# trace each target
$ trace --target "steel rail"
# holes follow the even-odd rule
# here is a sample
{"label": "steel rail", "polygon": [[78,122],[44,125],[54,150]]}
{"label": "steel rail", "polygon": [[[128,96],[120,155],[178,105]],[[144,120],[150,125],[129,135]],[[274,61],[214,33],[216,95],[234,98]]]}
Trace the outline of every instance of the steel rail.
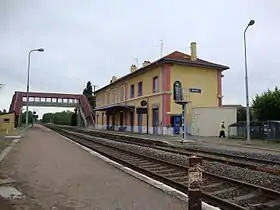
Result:
{"label": "steel rail", "polygon": [[[71,132],[55,128],[51,128],[56,131],[82,144],[87,147],[89,147],[96,150],[96,148],[92,148],[92,143],[96,144],[103,145],[103,149],[104,151],[104,147],[113,149],[114,151],[118,151],[135,156],[148,159],[151,161],[155,161],[163,164],[171,166],[174,168],[180,168],[185,171],[188,169],[187,167],[177,164],[172,163],[159,159],[141,154],[137,154],[133,152],[99,141],[97,143],[93,138],[95,137],[90,137],[83,134]],[[99,149],[98,152],[105,156],[129,167],[133,169],[165,183],[183,192],[187,193],[187,187],[181,183],[176,182],[163,176],[144,169],[136,165],[134,165],[118,158],[114,157],[111,155]],[[204,176],[211,177],[216,180],[221,180],[225,182],[230,182],[239,186],[242,186],[250,189],[250,192],[255,191],[260,193],[264,196],[269,196],[273,197],[272,200],[276,198],[276,199],[280,197],[280,193],[276,191],[255,185],[250,184],[220,176],[206,172],[203,172]],[[216,205],[223,208],[230,209],[240,209],[244,210],[248,208],[246,208],[231,202],[225,199],[222,199],[207,192],[203,192],[203,200],[211,204]]]}
{"label": "steel rail", "polygon": [[[186,148],[170,145],[166,145],[159,142],[148,142],[142,139],[142,142],[132,141],[134,137],[132,137],[128,140],[118,134],[114,134],[101,132],[87,131],[81,129],[75,128],[71,128],[71,130],[76,130],[77,132],[86,133],[99,137],[103,137],[107,138],[111,140],[119,141],[127,143],[134,144],[141,146],[148,146],[162,151],[171,152],[182,155],[187,155],[187,156],[195,154],[201,157],[205,160],[219,162],[227,164],[244,168],[247,168],[252,170],[264,172],[276,175],[280,175],[280,162],[276,161],[264,160],[264,159],[241,156],[216,152],[202,150],[190,148]],[[253,165],[247,162],[258,164],[273,166],[274,165],[279,165],[279,168],[272,168],[265,166]],[[220,157],[225,158],[230,158],[228,159],[224,159],[218,158]],[[66,129],[70,129],[67,126]],[[99,133],[101,135],[95,135]],[[213,157],[217,155],[218,157]],[[139,138],[136,139],[139,141]],[[240,162],[236,160],[242,161]]]}

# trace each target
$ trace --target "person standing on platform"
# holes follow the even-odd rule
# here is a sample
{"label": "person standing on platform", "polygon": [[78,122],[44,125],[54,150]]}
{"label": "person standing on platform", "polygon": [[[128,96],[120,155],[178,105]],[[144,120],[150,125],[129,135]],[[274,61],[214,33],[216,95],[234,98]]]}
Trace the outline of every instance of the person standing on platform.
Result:
{"label": "person standing on platform", "polygon": [[223,120],[220,126],[220,129],[219,138],[223,137],[223,138],[227,137],[225,135],[225,131],[226,129],[224,123],[224,122]]}

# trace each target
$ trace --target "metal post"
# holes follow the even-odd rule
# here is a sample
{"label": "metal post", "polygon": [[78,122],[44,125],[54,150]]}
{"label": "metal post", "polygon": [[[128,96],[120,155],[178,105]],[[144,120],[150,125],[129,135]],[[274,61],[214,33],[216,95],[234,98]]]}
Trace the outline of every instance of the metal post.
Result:
{"label": "metal post", "polygon": [[184,105],[184,140],[187,140],[187,122],[186,118],[187,108],[186,110],[187,103],[184,103],[183,107]]}
{"label": "metal post", "polygon": [[181,116],[182,122],[182,139],[181,143],[183,143],[183,140],[187,140],[187,127],[186,112],[187,112],[186,107],[187,102],[182,102],[182,118]]}
{"label": "metal post", "polygon": [[185,132],[184,134],[185,130],[184,126],[185,124],[185,111],[184,104],[182,104],[182,116],[181,117],[182,121],[181,119],[182,123],[182,142],[183,144],[183,140],[185,137]]}
{"label": "metal post", "polygon": [[201,210],[202,208],[202,199],[201,201],[202,195],[202,165],[202,158],[200,157],[192,156],[188,158],[188,205],[188,210]]}
{"label": "metal post", "polygon": [[25,126],[27,130],[28,126],[28,122],[29,114],[28,116],[29,100],[29,88],[30,72],[30,62],[31,52],[32,54],[33,50],[31,50],[28,55],[28,65],[27,80],[27,84],[26,99],[26,113]]}
{"label": "metal post", "polygon": [[93,89],[94,94],[95,93],[97,85],[92,85]]}
{"label": "metal post", "polygon": [[147,101],[146,109],[147,107],[147,113],[146,126],[146,134],[149,134],[149,99],[148,97],[146,101]]}
{"label": "metal post", "polygon": [[244,49],[245,65],[245,83],[246,99],[246,133],[247,131],[246,135],[247,143],[250,144],[250,115],[249,98],[248,75],[247,64],[247,60],[246,37],[246,32],[248,27],[247,27],[244,32]]}
{"label": "metal post", "polygon": [[160,56],[162,59],[163,54],[163,40],[160,40],[161,48],[160,54],[161,52]]}
{"label": "metal post", "polygon": [[138,68],[139,63],[138,58],[139,57],[135,57],[136,67]]}
{"label": "metal post", "polygon": [[32,129],[34,127],[35,119],[34,118],[34,114],[32,112]]}
{"label": "metal post", "polygon": [[251,143],[250,128],[250,115],[249,98],[249,91],[248,78],[247,61],[247,54],[246,37],[246,32],[249,26],[253,25],[256,22],[253,20],[251,20],[247,26],[244,31],[244,49],[245,67],[245,82],[246,100],[246,133],[247,131],[246,140],[249,145]]}
{"label": "metal post", "polygon": [[25,126],[27,130],[28,127],[28,116],[29,100],[29,86],[30,80],[29,82],[30,78],[30,66],[31,54],[33,51],[44,52],[44,49],[42,48],[37,48],[39,49],[34,49],[30,50],[29,54],[28,55],[28,65],[27,80],[27,85],[26,100],[26,119]]}

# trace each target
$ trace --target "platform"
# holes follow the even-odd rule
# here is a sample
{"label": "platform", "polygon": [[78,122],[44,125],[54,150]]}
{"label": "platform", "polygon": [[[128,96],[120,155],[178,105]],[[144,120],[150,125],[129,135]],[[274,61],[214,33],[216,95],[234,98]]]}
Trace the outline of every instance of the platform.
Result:
{"label": "platform", "polygon": [[180,135],[173,136],[161,135],[148,134],[140,133],[127,132],[111,131],[89,128],[84,128],[87,130],[92,130],[102,132],[118,134],[122,135],[126,135],[150,140],[167,142],[176,146],[183,146],[194,145],[199,146],[216,149],[226,150],[247,152],[258,153],[265,153],[269,154],[280,155],[280,142],[273,142],[262,140],[252,140],[250,145],[246,144],[245,140],[225,138],[211,137],[206,137],[188,136],[187,141],[186,140],[182,142],[182,136]]}
{"label": "platform", "polygon": [[120,209],[162,210],[179,209],[186,209],[186,203],[155,188],[123,172],[86,151],[64,138],[42,126],[37,125],[30,129],[18,143],[1,165],[0,169],[1,173],[0,176],[9,177],[15,180],[17,188],[26,196],[25,200],[20,202],[21,208],[28,206],[26,209],[65,209]]}

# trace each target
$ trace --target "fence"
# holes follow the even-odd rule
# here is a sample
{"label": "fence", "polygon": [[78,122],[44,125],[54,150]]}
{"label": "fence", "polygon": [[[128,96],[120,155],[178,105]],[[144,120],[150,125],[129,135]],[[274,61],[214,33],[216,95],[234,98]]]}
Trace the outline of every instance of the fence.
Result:
{"label": "fence", "polygon": [[[267,139],[276,140],[280,141],[280,121],[254,121],[256,122],[251,122],[250,126],[250,130],[251,138],[254,139]],[[239,121],[239,122],[232,124],[228,127],[228,137],[231,138],[246,138],[246,130],[247,132],[246,125],[246,121]]]}

